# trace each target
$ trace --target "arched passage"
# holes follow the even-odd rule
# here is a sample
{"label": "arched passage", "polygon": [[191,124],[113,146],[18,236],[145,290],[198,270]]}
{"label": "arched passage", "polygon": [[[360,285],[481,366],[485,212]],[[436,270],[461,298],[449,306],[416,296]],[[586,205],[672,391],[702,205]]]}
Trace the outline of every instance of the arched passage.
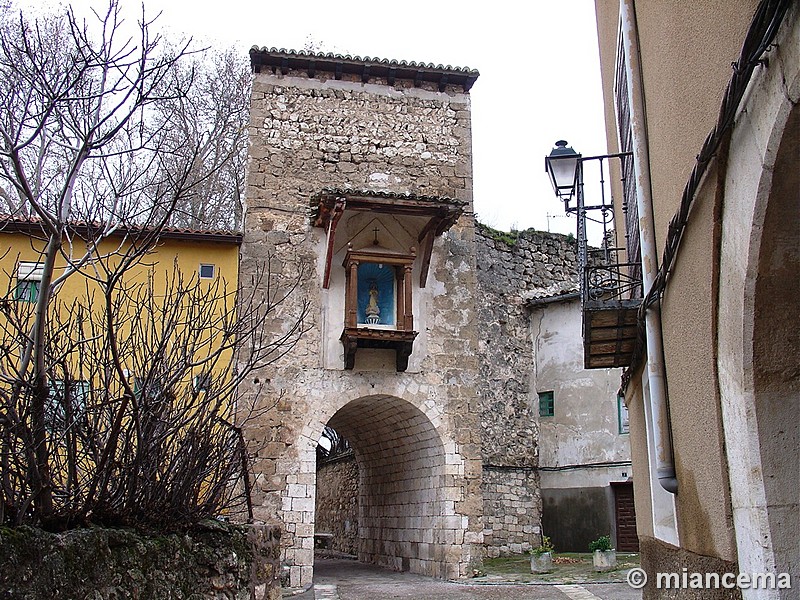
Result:
{"label": "arched passage", "polygon": [[428,417],[411,403],[393,396],[375,395],[353,400],[337,411],[327,423],[349,441],[355,453],[359,474],[359,525],[358,560],[438,577],[447,576],[447,548],[454,544],[453,530],[461,525],[461,518],[455,515],[455,502],[447,501],[448,487],[453,485],[445,472],[446,455],[444,445],[434,425]]}

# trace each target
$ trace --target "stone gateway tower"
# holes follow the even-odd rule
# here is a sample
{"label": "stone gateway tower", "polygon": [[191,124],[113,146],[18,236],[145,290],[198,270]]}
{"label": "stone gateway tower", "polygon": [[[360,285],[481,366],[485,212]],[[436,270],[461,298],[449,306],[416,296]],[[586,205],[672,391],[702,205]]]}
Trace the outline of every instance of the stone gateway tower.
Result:
{"label": "stone gateway tower", "polygon": [[302,274],[297,287],[282,306],[287,329],[307,303],[306,332],[290,352],[253,378],[246,395],[258,387],[269,409],[245,434],[264,445],[257,464],[254,491],[257,518],[284,522],[284,562],[289,565],[291,586],[311,584],[315,525],[316,446],[326,424],[348,439],[355,452],[359,471],[358,559],[438,577],[462,577],[482,555],[483,515],[479,372],[476,308],[475,224],[472,214],[472,179],[469,89],[478,77],[477,71],[431,65],[253,48],[250,54],[255,73],[252,96],[247,211],[240,277],[245,293],[252,274],[266,261],[288,283]]}

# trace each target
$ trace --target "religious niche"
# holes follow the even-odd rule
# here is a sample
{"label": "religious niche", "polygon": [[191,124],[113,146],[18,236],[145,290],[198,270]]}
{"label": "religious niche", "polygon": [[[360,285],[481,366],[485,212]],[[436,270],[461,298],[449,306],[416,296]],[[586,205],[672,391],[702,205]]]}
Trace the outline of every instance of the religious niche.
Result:
{"label": "religious niche", "polygon": [[389,327],[394,327],[396,323],[396,276],[394,267],[380,263],[364,263],[358,265],[358,284],[357,297],[358,313],[357,320],[358,326]]}
{"label": "religious niche", "polygon": [[310,199],[314,212],[312,224],[326,230],[324,265],[321,282],[323,289],[330,289],[334,258],[346,251],[342,265],[345,271],[344,326],[340,339],[344,349],[344,369],[354,369],[357,350],[363,348],[394,350],[396,355],[396,371],[406,371],[417,333],[414,329],[412,272],[416,273],[418,290],[425,288],[435,239],[450,228],[462,214],[467,202],[449,198],[383,191],[327,188]]}
{"label": "religious niche", "polygon": [[413,247],[408,254],[367,249],[356,251],[349,247],[343,263],[346,272],[345,287],[345,327],[341,337],[345,350],[345,369],[353,369],[357,348],[372,348],[393,349],[396,353],[396,369],[403,372],[407,367],[408,361],[417,332],[413,331],[412,296],[412,273],[416,252]]}

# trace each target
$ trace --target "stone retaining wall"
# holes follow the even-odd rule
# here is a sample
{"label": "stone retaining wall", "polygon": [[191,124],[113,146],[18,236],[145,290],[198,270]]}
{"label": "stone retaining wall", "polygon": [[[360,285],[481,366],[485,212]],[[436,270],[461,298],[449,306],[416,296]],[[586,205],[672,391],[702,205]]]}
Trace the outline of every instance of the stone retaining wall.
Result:
{"label": "stone retaining wall", "polygon": [[530,230],[505,234],[477,223],[476,228],[477,284],[476,305],[479,347],[483,476],[484,538],[487,554],[491,557],[524,551],[540,543],[541,527],[541,501],[539,479],[537,471],[539,454],[538,399],[532,385],[535,365],[529,312],[525,305],[526,299],[550,296],[578,290],[577,256],[574,239],[568,236]]}
{"label": "stone retaining wall", "polygon": [[216,600],[223,597],[232,600],[276,600],[282,596],[278,585],[280,526],[232,526],[211,522],[189,533],[152,536],[140,535],[130,530],[97,528],[73,530],[58,534],[27,527],[0,529],[0,597],[6,600],[72,600],[76,599],[109,600],[159,599],[186,600]]}

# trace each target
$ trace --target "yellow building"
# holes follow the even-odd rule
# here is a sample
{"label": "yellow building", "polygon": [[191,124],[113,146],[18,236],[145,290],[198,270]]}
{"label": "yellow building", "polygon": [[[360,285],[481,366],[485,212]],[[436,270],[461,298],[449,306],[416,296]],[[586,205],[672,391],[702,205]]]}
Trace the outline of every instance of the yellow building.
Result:
{"label": "yellow building", "polygon": [[[166,227],[158,236],[158,240],[144,259],[130,269],[125,275],[132,281],[145,281],[147,272],[152,270],[158,277],[157,289],[163,291],[167,274],[172,272],[175,261],[184,277],[194,276],[204,280],[225,279],[231,289],[236,289],[238,277],[238,255],[242,234],[220,231],[199,231]],[[0,246],[4,251],[0,258],[0,269],[16,290],[10,296],[17,300],[32,301],[36,294],[35,289],[41,278],[41,268],[46,242],[42,228],[35,220],[10,219],[0,222]],[[120,227],[102,239],[93,253],[96,257],[109,256],[108,263],[117,264],[117,259],[133,245],[139,243],[149,231],[144,229]],[[97,231],[92,232],[85,226],[70,227],[71,237],[64,242],[64,255],[56,263],[56,277],[64,273],[69,257],[76,260],[83,256],[92,240],[97,237]],[[61,285],[57,294],[63,296],[76,296],[84,292],[84,280],[79,274]]]}
{"label": "yellow building", "polygon": [[[52,272],[52,300],[39,303],[45,271],[47,238],[38,222],[8,219],[0,227],[0,271],[6,279],[0,322],[0,398],[4,412],[4,464],[4,521],[24,523],[27,502],[34,503],[40,523],[51,518],[65,524],[89,519],[92,512],[103,523],[101,509],[128,515],[131,522],[158,519],[160,497],[145,516],[111,506],[121,498],[133,498],[145,480],[154,490],[163,489],[163,513],[190,515],[195,505],[229,485],[231,469],[242,464],[213,454],[214,444],[198,438],[209,431],[195,428],[198,419],[228,432],[238,382],[233,350],[241,330],[237,327],[239,233],[164,229],[155,239],[151,230],[123,227],[100,237],[96,226],[70,226]],[[43,416],[37,417],[37,396],[43,380],[48,388]],[[52,494],[54,506],[38,505],[42,480]],[[46,325],[38,332],[36,314],[46,308]],[[221,449],[238,457],[238,439]],[[111,477],[96,477],[104,468]],[[173,492],[176,487],[184,491],[178,499]]]}
{"label": "yellow building", "polygon": [[[99,236],[97,227],[73,226],[64,240],[61,255],[56,261],[53,274],[54,292],[51,309],[58,307],[61,312],[72,310],[76,304],[92,308],[98,315],[104,308],[101,294],[104,282],[113,278],[116,271],[122,274],[115,295],[120,308],[127,307],[120,315],[120,326],[125,335],[133,335],[131,316],[124,311],[138,312],[144,308],[156,312],[175,304],[181,294],[190,303],[187,293],[190,289],[198,301],[203,295],[208,304],[201,312],[206,315],[232,314],[234,297],[238,284],[238,259],[241,234],[218,231],[201,231],[167,228],[160,232],[156,241],[149,240],[152,232],[145,229],[120,227],[109,235]],[[0,271],[6,280],[5,302],[7,307],[16,304],[16,314],[33,314],[42,278],[47,241],[41,225],[34,221],[16,219],[0,224],[0,248],[8,248],[0,258]],[[149,357],[136,353],[129,358],[135,363]],[[135,370],[132,364],[125,367],[133,374]]]}

